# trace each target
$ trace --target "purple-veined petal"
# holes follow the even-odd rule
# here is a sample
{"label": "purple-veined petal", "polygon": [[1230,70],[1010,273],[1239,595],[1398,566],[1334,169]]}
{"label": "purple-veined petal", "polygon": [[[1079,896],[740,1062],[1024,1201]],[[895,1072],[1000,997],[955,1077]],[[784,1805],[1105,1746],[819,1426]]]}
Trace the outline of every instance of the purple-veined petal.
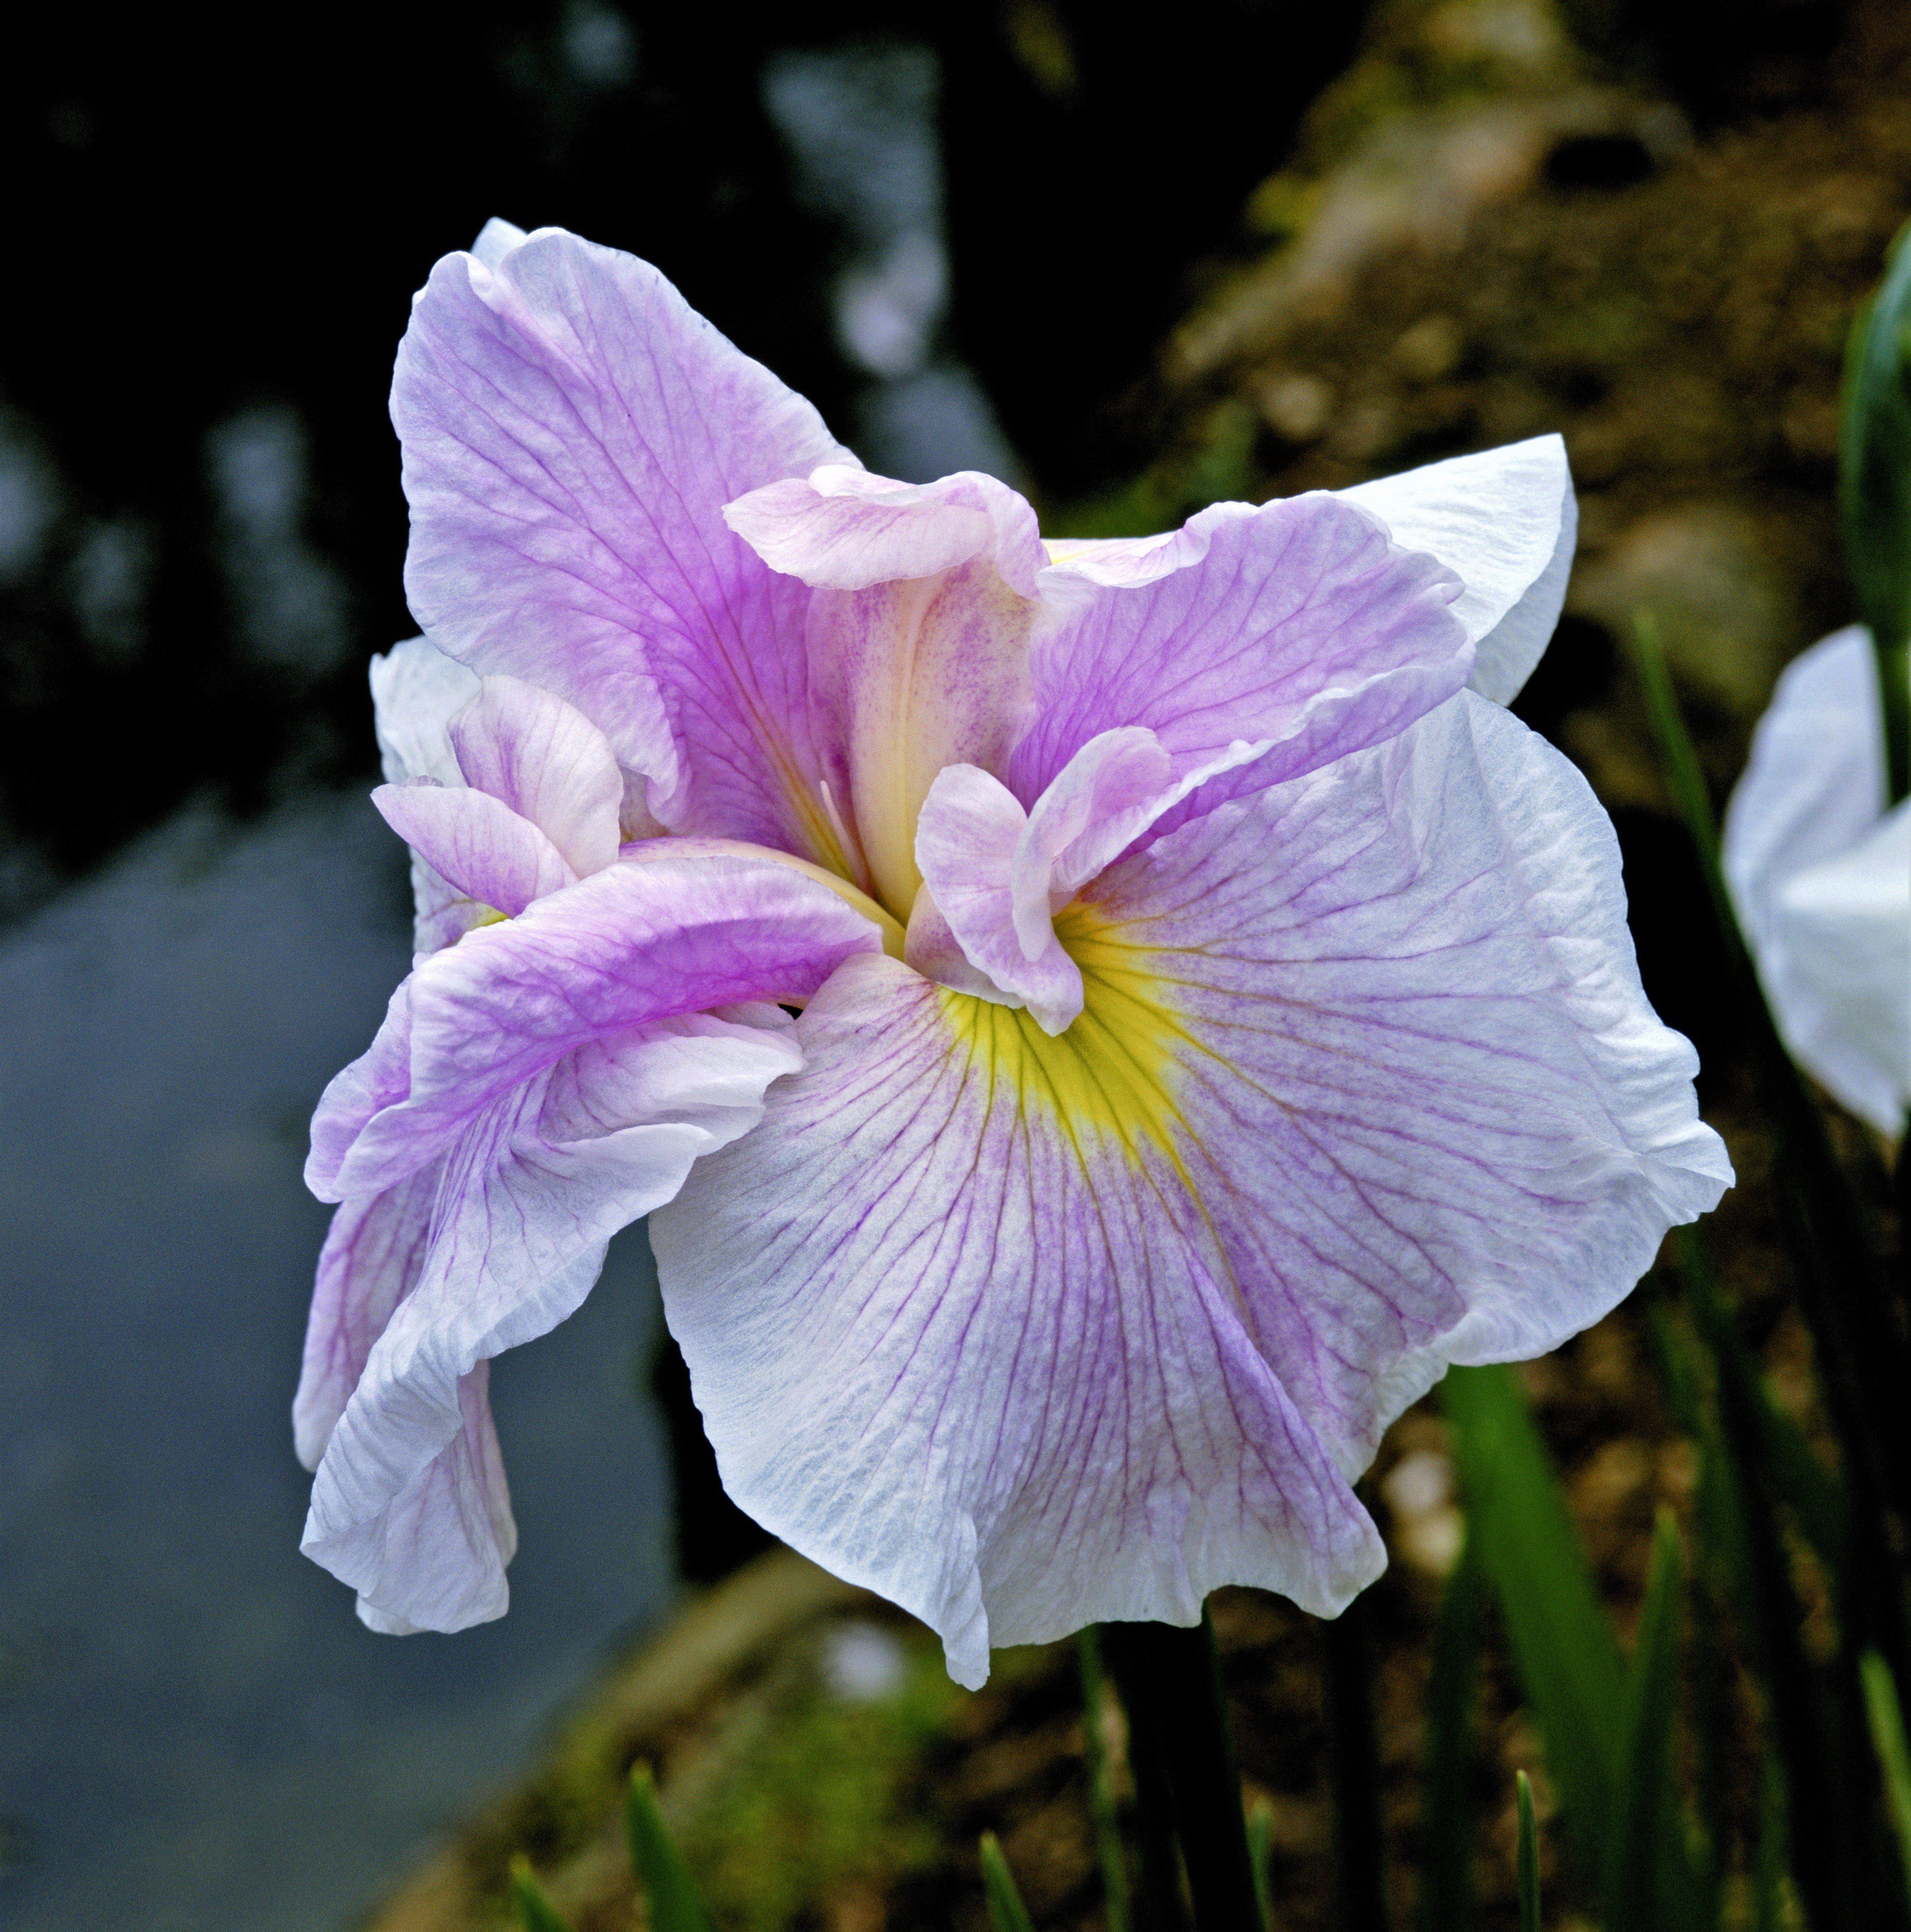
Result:
{"label": "purple-veined petal", "polygon": [[773,1090],[764,1126],[694,1172],[682,1194],[650,1220],[670,1328],[683,1347],[727,1490],[760,1521],[847,1579],[881,1591],[939,1630],[958,1682],[980,1684],[992,1645],[1058,1636],[1094,1616],[1196,1621],[1205,1592],[1228,1580],[1266,1583],[1325,1613],[1377,1574],[1383,1558],[1371,1523],[1243,1331],[1213,1248],[1168,1220],[1146,1176],[1116,1185],[976,1064],[964,1034],[1025,1023],[1003,1007],[970,1001],[968,1027],[951,1026],[946,993],[890,960],[854,962],[830,982],[800,1024],[807,1070]]}
{"label": "purple-veined petal", "polygon": [[834,892],[786,865],[737,857],[658,857],[641,864],[616,866],[532,903],[519,918],[478,929],[417,965],[368,1054],[334,1079],[315,1114],[306,1183],[320,1198],[340,1200],[382,1190],[442,1153],[479,1114],[580,1047],[661,1019],[750,1000],[804,1001],[845,958],[882,946],[881,931]]}
{"label": "purple-veined petal", "polygon": [[1853,626],[1821,640],[1787,667],[1754,735],[1750,759],[1725,813],[1721,858],[1725,877],[1778,1027],[1791,1052],[1845,1105],[1886,1134],[1900,1133],[1909,1100],[1903,1048],[1907,974],[1894,964],[1894,950],[1911,944],[1911,918],[1894,933],[1892,900],[1907,886],[1891,854],[1894,832],[1882,830],[1887,796],[1876,657],[1868,630]]}
{"label": "purple-veined petal", "polygon": [[1511,703],[1538,663],[1556,628],[1576,546],[1577,508],[1563,440],[1556,434],[1442,461],[1336,493],[1384,519],[1397,544],[1430,554],[1459,574],[1465,586],[1453,609],[1478,649],[1469,687],[1496,703]]}
{"label": "purple-veined petal", "polygon": [[488,792],[422,780],[378,788],[371,796],[382,815],[421,860],[460,897],[480,907],[515,916],[539,898],[574,881],[576,875],[560,851],[536,826]]}
{"label": "purple-veined petal", "polygon": [[1031,804],[1089,740],[1120,726],[1145,726],[1156,732],[1179,776],[1251,744],[1261,752],[1256,784],[1294,776],[1395,733],[1460,689],[1472,668],[1472,648],[1448,607],[1456,580],[1432,557],[1401,550],[1370,515],[1322,494],[1261,505],[1220,504],[1197,514],[1170,547],[1177,566],[1138,583],[1082,584],[1072,611],[1037,632],[1031,650],[1035,718],[1006,769],[1010,789]]}
{"label": "purple-veined petal", "polygon": [[558,694],[604,730],[622,766],[647,778],[649,808],[663,825],[794,850],[844,870],[819,788],[840,783],[834,727],[812,694],[803,641],[808,590],[771,570],[722,522],[722,506],[763,484],[854,458],[835,442],[810,405],[731,346],[649,264],[548,228],[536,232],[488,268],[470,254],[446,256],[418,296],[398,358],[392,400],[412,520],[406,584],[414,611],[439,645],[479,670],[514,675]]}
{"label": "purple-veined petal", "polygon": [[300,1381],[292,1408],[296,1454],[305,1468],[315,1470],[334,1427],[361,1376],[372,1346],[383,1332],[397,1305],[417,1282],[424,1260],[439,1169],[428,1165],[383,1192],[342,1203],[336,1210],[320,1256],[308,1320]]}
{"label": "purple-veined petal", "polygon": [[578,1308],[597,1277],[609,1236],[674,1194],[694,1160],[747,1132],[760,1118],[765,1088],[801,1064],[789,1028],[740,1025],[710,1016],[691,1014],[591,1042],[478,1112],[448,1150],[436,1178],[421,1259],[371,1346],[320,1460],[302,1548],[360,1594],[362,1615],[380,1630],[458,1629],[502,1614],[508,1600],[504,1573],[513,1540],[500,1462],[484,1400],[484,1365],[500,1352],[544,1334]]}
{"label": "purple-veined petal", "polygon": [[866,872],[856,874],[900,918],[908,918],[920,880],[914,853],[916,817],[936,775],[952,764],[1000,770],[1028,718],[1028,643],[1044,556],[1032,510],[1021,496],[993,478],[967,472],[921,487],[827,466],[811,477],[772,484],[728,506],[726,518],[770,564],[816,586],[807,635],[814,674],[844,728],[849,781],[844,803]]}
{"label": "purple-veined petal", "polygon": [[621,772],[604,734],[562,699],[515,679],[496,676],[484,678],[478,697],[452,720],[448,732],[466,784],[502,802],[548,839],[576,877],[587,876],[616,862],[624,788]]}
{"label": "purple-veined petal", "polygon": [[1605,1312],[1648,1265],[1666,1228],[1712,1206],[1730,1178],[1720,1143],[1696,1118],[1690,1046],[1656,1022],[1639,988],[1610,826],[1570,764],[1505,712],[1469,694],[1375,748],[1223,806],[1109,867],[1058,921],[1088,990],[1082,1018],[1052,1040],[1024,1015],[926,985],[890,961],[858,960],[841,970],[797,1023],[806,1069],[772,1090],[762,1127],[706,1163],[650,1224],[668,1312],[731,1495],[795,1547],[904,1604],[941,1631],[958,1679],[980,1682],[990,1644],[1048,1639],[1106,1617],[1194,1621],[1204,1593],[1227,1581],[1264,1585],[1331,1614],[1380,1567],[1378,1540],[1349,1489],[1388,1421],[1453,1362],[1515,1358],[1544,1351]]}

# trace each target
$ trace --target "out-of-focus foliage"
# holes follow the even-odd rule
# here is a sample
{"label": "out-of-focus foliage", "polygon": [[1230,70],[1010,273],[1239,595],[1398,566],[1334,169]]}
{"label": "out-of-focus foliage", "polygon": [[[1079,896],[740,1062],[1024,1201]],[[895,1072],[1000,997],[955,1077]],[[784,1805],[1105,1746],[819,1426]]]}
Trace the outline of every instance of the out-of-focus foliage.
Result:
{"label": "out-of-focus foliage", "polygon": [[1840,491],[1848,562],[1864,620],[1870,628],[1879,656],[1891,802],[1911,795],[1911,700],[1906,691],[1906,650],[1911,641],[1911,225],[1898,236],[1882,287],[1856,324],[1847,358],[1841,443]]}

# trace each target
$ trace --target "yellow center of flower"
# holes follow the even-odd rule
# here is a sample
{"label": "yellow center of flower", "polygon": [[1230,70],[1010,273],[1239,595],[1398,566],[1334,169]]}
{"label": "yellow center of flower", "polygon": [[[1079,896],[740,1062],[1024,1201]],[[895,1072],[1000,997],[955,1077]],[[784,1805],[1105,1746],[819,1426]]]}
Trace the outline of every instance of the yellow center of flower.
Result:
{"label": "yellow center of flower", "polygon": [[1150,1145],[1164,1154],[1186,1180],[1178,1148],[1187,1130],[1174,1099],[1177,1071],[1193,1045],[1174,1007],[1162,957],[1136,943],[1090,902],[1077,899],[1055,917],[1056,934],[1082,973],[1084,990],[1084,1011],[1060,1036],[1047,1035],[1029,1013],[946,988],[940,994],[951,1034],[1001,1102],[1054,1122],[1084,1160],[1118,1148],[1138,1166]]}

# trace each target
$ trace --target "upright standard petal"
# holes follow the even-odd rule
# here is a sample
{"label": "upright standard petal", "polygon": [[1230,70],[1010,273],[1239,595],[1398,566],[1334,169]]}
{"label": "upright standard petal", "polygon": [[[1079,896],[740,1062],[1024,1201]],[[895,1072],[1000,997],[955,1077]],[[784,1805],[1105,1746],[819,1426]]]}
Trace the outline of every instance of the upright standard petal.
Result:
{"label": "upright standard petal", "polygon": [[922,487],[828,466],[808,478],[771,485],[729,506],[725,515],[769,563],[814,587],[807,636],[814,674],[845,730],[848,785],[844,800],[863,872],[855,874],[902,920],[908,919],[920,880],[914,850],[917,814],[938,774],[952,764],[1000,770],[1028,721],[1029,642],[1044,556],[1033,511],[1022,497],[992,478],[965,472]]}
{"label": "upright standard petal", "polygon": [[722,522],[722,505],[763,484],[854,458],[832,439],[812,407],[724,340],[647,263],[544,229],[486,266],[470,254],[447,256],[417,298],[398,362],[392,399],[412,519],[406,585],[415,613],[442,647],[480,670],[514,675],[558,694],[604,730],[622,766],[647,778],[649,808],[664,826],[790,849],[842,868],[821,787],[840,784],[831,729],[811,694],[802,638],[809,594],[799,582],[772,572]]}
{"label": "upright standard petal", "polygon": [[1176,565],[1142,582],[1084,583],[1068,615],[1036,634],[1031,655],[1035,717],[1007,766],[1010,787],[1030,806],[1078,751],[1105,730],[1134,725],[1151,728],[1172,758],[1176,778],[1215,762],[1235,763],[1244,745],[1265,755],[1252,778],[1259,785],[1295,776],[1396,732],[1461,688],[1472,665],[1472,647],[1448,608],[1458,581],[1435,559],[1401,550],[1369,514],[1318,494],[1256,506],[1222,503],[1198,514],[1168,549]]}
{"label": "upright standard petal", "polygon": [[731,1494],[796,1547],[902,1602],[942,1631],[958,1678],[980,1682],[989,1644],[1050,1638],[1101,1617],[1194,1621],[1205,1592],[1228,1581],[1264,1585],[1330,1615],[1379,1568],[1378,1540],[1349,1489],[1388,1420],[1454,1362],[1538,1354],[1606,1312],[1648,1266],[1666,1226],[1712,1206],[1730,1178],[1721,1145],[1695,1118],[1690,1048],[1654,1018],[1638,986],[1610,827],[1572,767],[1503,711],[1466,697],[1383,746],[1220,807],[1106,869],[1056,922],[1087,987],[1082,1016],[1054,1039],[1026,1016],[915,980],[892,962],[855,961],[797,1022],[806,1069],[772,1090],[762,1128],[705,1163],[651,1224],[669,1316]]}
{"label": "upright standard petal", "polygon": [[1478,650],[1470,688],[1497,703],[1511,703],[1544,653],[1558,623],[1576,546],[1578,512],[1563,440],[1556,434],[1443,461],[1340,491],[1340,497],[1378,514],[1403,547],[1430,553],[1460,574],[1465,586],[1454,609]]}

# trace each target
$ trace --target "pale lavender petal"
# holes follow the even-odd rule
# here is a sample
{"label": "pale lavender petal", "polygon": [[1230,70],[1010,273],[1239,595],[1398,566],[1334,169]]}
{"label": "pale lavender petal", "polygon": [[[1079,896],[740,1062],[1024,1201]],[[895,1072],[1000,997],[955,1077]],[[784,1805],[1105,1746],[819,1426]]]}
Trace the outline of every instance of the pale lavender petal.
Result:
{"label": "pale lavender petal", "polygon": [[[1032,952],[1018,936],[1013,892],[1016,858],[1029,825],[1022,806],[998,780],[973,765],[946,767],[938,777],[922,809],[917,829],[916,850],[925,882],[908,927],[908,962],[926,976],[1012,1006],[1028,1006],[1049,1032],[1061,1031],[1081,1010],[1081,974],[1048,928],[1045,902],[1042,930]],[[953,965],[944,948],[945,933],[956,942],[962,962],[982,977],[982,987]]]}
{"label": "pale lavender petal", "polygon": [[1471,670],[1473,649],[1448,607],[1457,580],[1433,559],[1399,549],[1368,514],[1319,494],[1260,506],[1220,504],[1192,518],[1174,549],[1178,566],[1145,582],[1082,586],[1072,611],[1036,635],[1031,650],[1035,720],[1007,767],[1011,789],[1031,805],[1082,746],[1106,730],[1139,724],[1156,731],[1180,776],[1250,744],[1261,752],[1254,782],[1275,783],[1393,734],[1460,689]]}
{"label": "pale lavender petal", "polygon": [[481,929],[418,965],[370,1053],[332,1082],[315,1114],[306,1181],[319,1198],[337,1200],[380,1191],[440,1155],[484,1112],[579,1048],[660,1019],[752,1000],[799,1003],[809,998],[844,958],[882,946],[881,931],[830,888],[770,860],[658,857],[640,865],[620,864],[532,903],[520,917]]}
{"label": "pale lavender petal", "polygon": [[[1792,1053],[1846,1106],[1888,1134],[1901,1132],[1906,1091],[1892,1037],[1868,1017],[1871,998],[1859,990],[1889,967],[1868,944],[1850,959],[1850,976],[1837,972],[1815,920],[1788,915],[1784,902],[1791,881],[1858,849],[1875,835],[1888,802],[1876,658],[1868,630],[1854,626],[1821,640],[1788,666],[1754,736],[1750,759],[1725,813],[1721,856],[1725,877],[1777,1024]],[[1877,915],[1888,925],[1888,912],[1878,902]]]}
{"label": "pale lavender petal", "polygon": [[486,1477],[485,1436],[472,1412],[473,1373],[495,1354],[545,1333],[578,1306],[596,1278],[609,1236],[674,1195],[694,1161],[748,1131],[760,1117],[765,1088],[801,1064],[789,1029],[767,1030],[690,1014],[590,1042],[475,1113],[443,1158],[417,1284],[392,1310],[328,1440],[317,1472],[303,1549],[358,1591],[381,1628],[460,1628],[503,1612],[508,1549],[491,1505],[502,1491]]}
{"label": "pale lavender petal", "polygon": [[[449,738],[449,720],[478,693],[478,676],[420,637],[397,644],[388,655],[373,658],[370,672],[376,734],[385,776],[393,784],[426,777],[449,786],[464,782]],[[410,866],[415,910],[414,954],[421,956],[453,943],[466,931],[492,916],[490,909],[458,890],[414,851]]]}
{"label": "pale lavender petal", "polygon": [[916,982],[891,962],[857,961],[839,973],[797,1023],[806,1070],[774,1090],[760,1129],[699,1168],[651,1225],[668,1312],[730,1492],[786,1540],[934,1623],[962,1681],[980,1679],[989,1644],[1049,1638],[1108,1616],[1193,1621],[1203,1593],[1226,1581],[1262,1584],[1330,1614],[1378,1568],[1378,1540],[1348,1490],[1387,1422],[1451,1363],[1539,1354],[1609,1309],[1649,1264],[1667,1227],[1712,1206],[1730,1178],[1721,1144],[1696,1118],[1691,1049],[1652,1016],[1634,967],[1611,827],[1572,766],[1502,710],[1468,694],[1382,746],[1220,808],[1111,866],[1057,922],[1085,980],[1082,1016],[1054,1040],[1025,1016]]}
{"label": "pale lavender petal", "polygon": [[986,473],[963,471],[923,486],[901,482],[848,466],[825,464],[805,478],[790,478],[766,486],[725,506],[724,519],[772,568],[820,588],[858,591],[898,580],[928,578],[986,554],[1009,586],[1026,598],[1036,595],[1036,575],[1047,562],[1034,510],[1018,494]]}
{"label": "pale lavender petal", "polygon": [[1459,574],[1465,586],[1453,608],[1478,650],[1469,687],[1497,703],[1510,703],[1517,694],[1551,640],[1562,605],[1576,540],[1577,510],[1563,440],[1556,434],[1443,461],[1337,492],[1342,499],[1378,514],[1402,547],[1430,554]]}
{"label": "pale lavender petal", "polygon": [[392,826],[422,860],[459,896],[482,907],[514,916],[539,898],[573,882],[576,876],[555,845],[536,826],[487,792],[422,780],[376,788],[372,801]]}
{"label": "pale lavender petal", "polygon": [[620,815],[625,793],[622,776],[607,739],[583,715],[559,698],[514,678],[494,676],[484,679],[478,696],[452,719],[448,730],[465,783],[493,796],[539,830],[578,877],[586,876],[615,862],[620,840]]}
{"label": "pale lavender petal", "polygon": [[1371,1522],[1241,1328],[1222,1257],[1197,1224],[1163,1215],[1158,1191],[1176,1185],[1165,1157],[1131,1176],[1082,1148],[970,1049],[975,1036],[1029,1024],[1004,1007],[964,1000],[970,1017],[952,1019],[947,994],[886,958],[846,966],[799,1022],[806,1070],[773,1089],[763,1126],[694,1170],[681,1195],[650,1220],[670,1328],[683,1348],[727,1490],[759,1522],[837,1574],[890,1596],[940,1632],[957,1681],[980,1684],[991,1645],[1049,1640],[1098,1617],[1196,1622],[1206,1592],[1233,1581],[1276,1588],[1328,1614],[1377,1574],[1384,1558]]}
{"label": "pale lavender petal", "polygon": [[480,670],[515,675],[563,697],[604,732],[621,766],[648,777],[648,808],[670,829],[736,837],[838,862],[820,785],[839,782],[834,728],[812,694],[803,640],[808,591],[771,570],[723,524],[722,505],[764,484],[854,458],[832,440],[812,407],[726,341],[648,264],[554,230],[542,230],[487,268],[468,254],[446,257],[417,299],[398,363],[392,400],[412,520],[406,583],[413,609],[440,646]]}
{"label": "pale lavender petal", "polygon": [[469,251],[488,268],[496,270],[505,256],[529,238],[528,231],[501,218],[493,217],[488,220]]}
{"label": "pale lavender petal", "polygon": [[434,1163],[382,1193],[344,1202],[337,1209],[319,1259],[299,1382],[292,1410],[296,1451],[303,1466],[314,1470],[361,1375],[370,1352],[400,1300],[415,1286],[422,1269],[439,1170]]}

